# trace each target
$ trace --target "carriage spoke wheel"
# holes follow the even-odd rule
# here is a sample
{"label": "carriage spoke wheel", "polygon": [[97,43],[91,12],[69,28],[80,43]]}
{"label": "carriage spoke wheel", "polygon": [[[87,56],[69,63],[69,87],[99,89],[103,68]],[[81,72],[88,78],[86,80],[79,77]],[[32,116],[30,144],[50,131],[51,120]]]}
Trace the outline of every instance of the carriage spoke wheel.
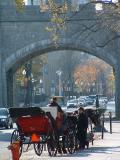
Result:
{"label": "carriage spoke wheel", "polygon": [[75,152],[75,140],[76,142],[75,138],[75,134],[71,131],[70,131],[67,136],[67,148],[69,153],[72,154]]}
{"label": "carriage spoke wheel", "polygon": [[39,142],[40,143],[34,143],[34,150],[35,152],[39,157],[42,153],[43,149],[43,144]]}
{"label": "carriage spoke wheel", "polygon": [[49,137],[47,143],[47,145],[49,156],[56,156],[57,152],[57,140],[55,132],[53,130],[53,132]]}
{"label": "carriage spoke wheel", "polygon": [[11,136],[11,144],[17,141],[20,141],[20,147],[19,152],[19,156],[21,156],[22,152],[22,143],[19,131],[17,129],[15,130],[14,130]]}

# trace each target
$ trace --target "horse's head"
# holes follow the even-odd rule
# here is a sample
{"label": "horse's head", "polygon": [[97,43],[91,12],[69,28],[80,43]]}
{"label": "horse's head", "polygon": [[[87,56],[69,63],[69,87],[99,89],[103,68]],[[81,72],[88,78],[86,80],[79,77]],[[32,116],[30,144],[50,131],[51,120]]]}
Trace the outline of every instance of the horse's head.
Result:
{"label": "horse's head", "polygon": [[93,109],[86,109],[85,111],[87,115],[95,126],[99,124],[100,122],[100,115],[98,111]]}

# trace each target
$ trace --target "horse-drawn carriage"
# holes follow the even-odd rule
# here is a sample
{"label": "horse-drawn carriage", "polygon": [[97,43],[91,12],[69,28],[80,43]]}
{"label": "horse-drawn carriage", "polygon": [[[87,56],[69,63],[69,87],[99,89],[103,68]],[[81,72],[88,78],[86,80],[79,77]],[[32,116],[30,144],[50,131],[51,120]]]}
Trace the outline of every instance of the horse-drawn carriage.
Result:
{"label": "horse-drawn carriage", "polygon": [[[11,137],[11,143],[14,143],[14,141],[19,141],[20,147],[19,153],[21,156],[23,149],[24,151],[24,146],[27,146],[26,151],[33,143],[33,147],[35,152],[39,157],[42,154],[44,145],[47,145],[48,154],[51,156],[56,156],[56,155],[59,151],[61,148],[63,153],[67,152],[68,153],[74,153],[76,148],[78,145],[77,131],[76,126],[77,122],[77,118],[75,115],[71,114],[62,115],[61,117],[58,116],[57,107],[28,107],[26,108],[11,108],[9,109],[10,115],[17,126],[17,129],[14,130]],[[96,125],[99,123],[99,116],[96,110],[91,109],[87,109],[87,113],[92,122]]]}
{"label": "horse-drawn carriage", "polygon": [[[73,153],[75,148],[74,147],[74,138],[75,136],[69,124],[65,123],[68,125],[64,130],[63,127],[59,125],[60,122],[58,118],[57,117],[57,111],[55,107],[53,108],[54,112],[52,112],[52,108],[44,107],[44,110],[38,107],[30,107],[28,108],[11,108],[9,109],[10,115],[17,126],[17,129],[14,130],[11,137],[11,143],[14,143],[14,141],[19,141],[20,145],[19,155],[20,154],[21,155],[25,145],[27,145],[26,150],[33,144],[34,150],[35,152],[39,157],[42,153],[44,144],[48,145],[47,146],[47,149],[50,156],[54,156],[56,155],[60,145],[61,145],[61,141],[60,138],[61,138],[63,142],[64,139],[63,147],[67,148],[67,150],[69,153]],[[50,113],[51,111],[52,115]]]}

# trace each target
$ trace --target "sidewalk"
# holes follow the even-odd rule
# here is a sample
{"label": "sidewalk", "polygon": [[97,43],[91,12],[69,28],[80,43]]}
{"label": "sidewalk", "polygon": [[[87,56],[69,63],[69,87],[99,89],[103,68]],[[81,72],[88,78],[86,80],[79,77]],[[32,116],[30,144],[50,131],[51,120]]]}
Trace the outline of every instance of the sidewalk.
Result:
{"label": "sidewalk", "polygon": [[[104,134],[104,139],[98,139],[94,141],[94,145],[92,146],[90,143],[90,148],[83,151],[78,151],[75,153],[71,155],[71,154],[62,155],[58,155],[55,157],[49,157],[47,151],[43,151],[42,155],[40,157],[35,154],[34,152],[35,151],[31,149],[26,153],[24,152],[21,157],[20,160],[54,160],[58,160],[59,157],[59,160],[71,160],[76,159],[83,160],[120,160],[120,121],[114,121],[112,125],[113,127],[113,132],[111,135],[109,132]],[[105,128],[109,130],[109,124],[107,121],[105,124]]]}

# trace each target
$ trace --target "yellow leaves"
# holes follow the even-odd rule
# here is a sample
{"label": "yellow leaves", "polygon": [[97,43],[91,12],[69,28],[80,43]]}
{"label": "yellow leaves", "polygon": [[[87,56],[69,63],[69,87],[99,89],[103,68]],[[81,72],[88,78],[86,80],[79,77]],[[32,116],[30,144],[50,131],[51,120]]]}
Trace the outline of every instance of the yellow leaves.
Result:
{"label": "yellow leaves", "polygon": [[93,83],[95,81],[97,72],[96,73],[96,68],[94,66],[90,66],[86,64],[86,65],[81,66],[77,67],[75,72],[77,72],[73,75],[75,75],[75,80],[77,78],[78,83],[79,82],[83,81],[85,85],[86,82],[86,84],[89,83]]}
{"label": "yellow leaves", "polygon": [[55,16],[51,18],[51,22],[55,23],[62,24],[64,23],[64,19],[60,17],[56,16],[55,18]]}
{"label": "yellow leaves", "polygon": [[57,43],[59,39],[59,35],[58,32],[62,30],[65,30],[66,29],[65,24],[66,19],[65,16],[62,15],[65,14],[67,12],[68,8],[68,6],[66,2],[63,3],[65,4],[60,5],[54,2],[56,1],[53,0],[48,0],[49,9],[51,13],[52,19],[51,17],[52,27],[46,27],[46,30],[50,32],[52,32],[52,39],[55,46],[58,46]]}
{"label": "yellow leaves", "polygon": [[15,0],[16,5],[17,9],[22,10],[23,9],[25,5],[24,0]]}
{"label": "yellow leaves", "polygon": [[65,3],[61,9],[61,13],[64,13],[68,11],[68,5],[66,1]]}
{"label": "yellow leaves", "polygon": [[56,34],[53,34],[53,41],[56,42],[59,38],[60,37]]}
{"label": "yellow leaves", "polygon": [[[74,75],[76,82],[77,86],[79,86],[79,87],[81,86],[81,82],[84,82],[84,86],[82,86],[84,89],[87,85],[88,87],[88,83],[90,85],[94,84],[97,80],[97,78],[100,74],[101,73],[105,72],[105,69],[107,72],[108,66],[109,68],[108,64],[107,64],[104,62],[95,58],[94,59],[90,59],[88,62],[83,65],[79,65],[75,70]],[[113,78],[111,75],[109,78],[113,79]]]}
{"label": "yellow leaves", "polygon": [[51,27],[47,27],[45,28],[48,32],[52,32],[53,30],[53,28]]}

